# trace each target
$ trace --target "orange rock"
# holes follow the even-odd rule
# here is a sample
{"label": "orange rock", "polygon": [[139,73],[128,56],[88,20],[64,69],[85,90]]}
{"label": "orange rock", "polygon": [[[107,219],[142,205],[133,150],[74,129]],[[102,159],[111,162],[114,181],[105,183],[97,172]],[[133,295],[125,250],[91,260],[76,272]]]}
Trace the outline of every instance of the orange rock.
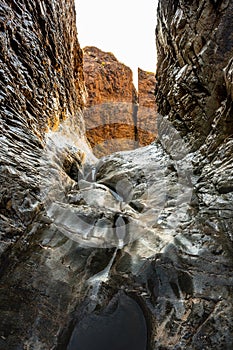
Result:
{"label": "orange rock", "polygon": [[133,77],[131,69],[118,61],[112,53],[104,52],[95,47],[86,47],[84,50],[84,75],[88,96],[86,107],[84,114],[88,139],[96,156],[106,155],[119,150],[134,149],[137,145],[137,141],[135,138],[135,123],[133,110],[137,102],[137,93],[133,83]]}
{"label": "orange rock", "polygon": [[84,50],[84,77],[88,96],[84,113],[86,128],[86,134],[96,156],[100,157],[117,151],[134,149],[138,147],[150,144],[156,138],[156,113],[154,92],[155,82],[155,77],[153,73],[149,73],[140,69],[138,70],[139,94],[139,99],[140,105],[138,110],[138,95],[133,83],[133,75],[131,69],[122,63],[118,61],[112,53],[102,51],[95,47],[86,47]]}
{"label": "orange rock", "polygon": [[155,97],[155,92],[154,94],[156,80],[155,79],[155,74],[150,72],[146,72],[139,68],[138,71],[138,87],[139,103],[139,107],[137,115],[137,131],[139,146],[145,146],[149,144],[154,141],[157,135],[157,130],[156,119],[157,111]]}

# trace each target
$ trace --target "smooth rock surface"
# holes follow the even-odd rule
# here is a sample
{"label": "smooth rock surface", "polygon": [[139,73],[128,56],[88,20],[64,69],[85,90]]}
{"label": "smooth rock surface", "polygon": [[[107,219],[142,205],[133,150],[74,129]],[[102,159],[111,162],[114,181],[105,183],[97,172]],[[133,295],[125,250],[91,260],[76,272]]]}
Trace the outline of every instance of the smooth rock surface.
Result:
{"label": "smooth rock surface", "polygon": [[[81,60],[72,49],[77,47],[73,1],[22,1],[1,2],[2,35],[1,68],[8,81],[1,80],[3,94],[8,91],[1,106],[1,217],[0,336],[0,348],[12,350],[60,350],[83,345],[92,337],[102,348],[111,341],[103,336],[109,328],[116,339],[121,325],[114,330],[112,324],[123,319],[127,333],[120,346],[129,350],[131,345],[154,350],[175,350],[232,349],[233,329],[232,299],[233,291],[232,228],[232,144],[231,130],[232,108],[231,59],[232,55],[231,32],[232,4],[227,1],[198,1],[190,2],[161,0],[159,5],[157,98],[159,111],[158,122],[158,141],[149,146],[132,151],[115,153],[98,160],[92,154],[82,135],[84,131],[81,111],[83,92]],[[51,105],[53,100],[45,97],[56,94],[68,109],[66,119],[55,128],[54,116],[64,119],[61,109]],[[33,101],[29,97],[21,98],[23,91],[22,74],[34,90]],[[192,85],[195,70],[201,83],[201,99],[197,98],[200,85]],[[202,60],[200,68],[192,53],[193,47]],[[133,333],[129,316],[136,312],[133,323],[137,332]],[[30,50],[19,39],[19,34],[30,42]],[[62,73],[57,72],[54,57],[62,67]],[[95,320],[99,327],[98,335],[92,327]],[[51,72],[40,56],[52,64]],[[29,64],[24,68],[19,64],[27,58]],[[83,329],[87,325],[90,337],[86,338]],[[38,93],[41,78],[45,84]],[[174,87],[175,78],[179,84]],[[199,41],[199,32],[203,38]]]}

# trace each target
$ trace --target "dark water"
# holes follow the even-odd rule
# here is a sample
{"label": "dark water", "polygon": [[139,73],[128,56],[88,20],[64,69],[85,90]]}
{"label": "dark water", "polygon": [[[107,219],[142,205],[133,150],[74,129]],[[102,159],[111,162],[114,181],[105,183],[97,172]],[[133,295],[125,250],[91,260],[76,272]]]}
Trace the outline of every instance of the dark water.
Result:
{"label": "dark water", "polygon": [[116,308],[111,312],[108,311],[99,315],[95,314],[89,315],[76,326],[71,337],[67,350],[146,350],[147,346],[147,327],[143,312],[136,301],[122,293],[118,297],[116,304]]}

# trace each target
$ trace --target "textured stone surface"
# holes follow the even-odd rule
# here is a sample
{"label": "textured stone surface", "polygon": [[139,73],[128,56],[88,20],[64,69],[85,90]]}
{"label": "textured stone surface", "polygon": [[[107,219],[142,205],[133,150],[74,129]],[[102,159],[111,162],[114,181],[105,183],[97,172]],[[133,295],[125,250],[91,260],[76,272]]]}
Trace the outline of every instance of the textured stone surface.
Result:
{"label": "textured stone surface", "polygon": [[1,23],[0,42],[1,47],[0,60],[0,95],[1,171],[1,181],[0,198],[2,236],[1,240],[5,242],[2,246],[1,250],[5,249],[9,243],[21,234],[25,225],[29,223],[33,217],[31,206],[36,210],[39,198],[38,169],[43,142],[44,132],[52,129],[56,129],[61,121],[68,117],[76,119],[79,136],[83,131],[79,108],[83,106],[83,75],[81,66],[82,60],[82,53],[77,40],[74,13],[74,6],[72,2],[58,1],[54,2],[24,1],[0,1]]}
{"label": "textured stone surface", "polygon": [[180,1],[166,0],[159,4],[158,16],[157,39],[158,59],[157,70],[158,89],[156,98],[159,106],[158,112],[167,116],[192,144],[195,150],[205,143],[209,146],[210,150],[232,134],[232,66],[233,44],[231,17],[233,5],[231,1],[206,1],[196,1],[190,2]]}
{"label": "textured stone surface", "polygon": [[87,90],[87,101],[85,115],[84,113],[87,132],[87,136],[90,143],[96,156],[102,156],[116,151],[133,149],[150,144],[156,137],[157,133],[155,96],[154,92],[155,88],[155,74],[138,69],[138,93],[133,86],[132,72],[129,67],[118,61],[112,53],[104,52],[95,47],[86,47],[84,50],[84,69],[85,83]]}
{"label": "textured stone surface", "polygon": [[[37,339],[51,320],[51,328],[57,332],[53,309],[59,310],[61,304],[61,313],[59,317],[63,318],[69,303],[69,291],[61,286],[65,283],[60,281],[60,277],[53,273],[49,266],[43,265],[43,249],[37,243],[34,235],[39,227],[35,223],[30,226],[38,213],[43,207],[41,188],[41,179],[49,176],[47,172],[41,173],[41,161],[46,142],[45,131],[58,129],[61,121],[68,118],[75,128],[77,138],[80,139],[84,129],[80,109],[83,105],[83,93],[82,52],[78,45],[73,1],[18,1],[0,1],[0,72],[1,76],[0,83],[0,206],[1,266],[0,299],[1,316],[0,325],[0,349],[49,349],[49,339],[44,342]],[[35,275],[37,268],[41,263],[45,270]],[[36,260],[30,263],[32,255]],[[60,159],[63,162],[65,156]],[[40,314],[44,315],[41,320]]]}
{"label": "textured stone surface", "polygon": [[87,137],[92,147],[95,154],[99,156],[121,150],[128,149],[134,149],[136,144],[135,133],[135,126],[134,109],[137,102],[137,94],[133,82],[133,78],[131,69],[122,63],[118,61],[112,53],[102,51],[95,47],[86,47],[84,50],[84,71],[85,83],[88,95],[86,109],[84,115],[87,132]]}
{"label": "textured stone surface", "polygon": [[139,146],[145,146],[149,144],[154,141],[157,135],[157,124],[156,120],[157,108],[155,100],[155,73],[144,71],[142,69],[138,69],[138,86],[139,106],[137,114],[137,135]]}
{"label": "textured stone surface", "polygon": [[[154,340],[157,348],[168,349],[226,349],[232,348],[233,321],[232,316],[232,224],[232,176],[233,172],[232,151],[232,79],[231,70],[233,50],[233,39],[231,21],[233,10],[232,1],[210,1],[206,0],[189,2],[179,1],[160,1],[158,11],[157,42],[158,55],[157,86],[157,94],[158,111],[163,115],[164,119],[168,118],[179,131],[194,152],[192,156],[195,175],[191,221],[182,228],[182,237],[192,241],[188,251],[184,253],[181,237],[176,241],[174,254],[168,255],[171,265],[169,269],[166,264],[165,270],[157,265],[158,269],[167,275],[171,284],[174,275],[179,279],[180,268],[188,273],[180,286],[180,291],[174,289],[177,299],[186,301],[186,315],[180,318],[174,307],[170,308],[166,332],[162,322],[158,323]],[[158,336],[158,331],[162,328],[164,332],[164,338]],[[187,296],[178,296],[181,290]],[[169,296],[165,295],[165,300],[169,301]],[[203,254],[204,246],[208,250]],[[187,281],[188,274],[192,282]],[[191,290],[182,290],[191,286]],[[192,250],[196,246],[197,251]]]}
{"label": "textured stone surface", "polygon": [[[45,130],[57,124],[53,118],[58,109],[51,109],[51,99],[40,100],[40,93],[34,96],[34,102],[25,107],[20,97],[23,89],[19,82],[11,61],[22,60],[29,54],[21,42],[21,51],[10,55],[4,65],[4,76],[9,78],[8,82],[1,80],[3,93],[7,88],[8,93],[1,108],[1,254],[0,299],[0,349],[23,350],[71,349],[90,346],[89,339],[93,337],[92,348],[112,349],[112,342],[128,349],[140,345],[142,349],[175,350],[232,349],[233,330],[232,307],[233,282],[232,239],[233,222],[232,217],[232,147],[233,143],[227,122],[232,118],[232,70],[230,58],[231,42],[230,24],[225,31],[222,25],[232,18],[231,2],[190,2],[161,0],[159,9],[158,40],[159,59],[157,85],[158,107],[161,114],[158,118],[158,141],[149,146],[132,151],[115,153],[98,160],[93,157],[82,137],[81,99],[76,94],[74,69],[79,71],[80,97],[82,92],[81,55],[78,65],[73,64],[72,53],[62,48],[73,42],[77,44],[72,1],[43,1],[1,3],[3,26],[2,35],[11,53],[10,39],[16,32],[14,28],[22,28],[22,37],[29,35],[30,48],[40,33],[39,26],[47,22],[46,30],[53,28],[53,40],[49,42],[59,46],[58,58],[67,74],[64,84],[57,85],[61,95],[65,83],[69,93],[67,97],[68,117],[57,129],[44,134]],[[188,59],[191,71],[195,65],[187,45],[190,40],[179,41],[179,35],[192,36],[192,29],[204,34],[203,45],[214,35],[218,48],[202,55],[203,65],[198,77],[211,86],[210,63],[215,66],[216,87],[223,76],[226,95],[214,91],[207,97],[203,91],[203,108],[213,112],[213,123],[203,120],[203,134],[200,127],[199,99],[195,97],[196,89],[184,82],[189,78],[188,71],[177,76],[173,70],[181,58]],[[47,68],[40,64],[40,78],[49,85],[58,73],[52,68],[53,75],[47,77]],[[45,48],[36,40],[39,54],[30,56],[30,65],[36,66]],[[187,87],[192,87],[193,109],[187,105]],[[185,111],[179,118],[175,113],[185,100]],[[23,24],[24,16],[31,19],[30,28]],[[41,92],[42,96],[55,92],[45,87]],[[174,37],[172,21],[179,24]],[[59,120],[65,117],[58,107]],[[169,97],[170,110],[164,108]],[[137,335],[133,337],[131,319]],[[205,21],[200,20],[200,13],[205,14]],[[189,129],[180,127],[188,121]],[[93,327],[93,323],[98,323],[98,333]],[[175,77],[180,83],[174,88]],[[122,336],[122,324],[127,334]],[[83,330],[87,325],[89,337]],[[180,129],[180,134],[174,129],[173,125]],[[220,65],[228,67],[223,72]],[[38,108],[38,113],[33,114],[34,108]],[[62,37],[63,29],[68,37]],[[220,62],[218,51],[223,55]]]}

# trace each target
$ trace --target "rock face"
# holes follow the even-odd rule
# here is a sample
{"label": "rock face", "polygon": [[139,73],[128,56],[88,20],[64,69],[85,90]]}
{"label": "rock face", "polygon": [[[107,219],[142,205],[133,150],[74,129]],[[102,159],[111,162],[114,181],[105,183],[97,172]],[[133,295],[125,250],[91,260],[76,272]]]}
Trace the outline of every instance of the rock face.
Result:
{"label": "rock face", "polygon": [[159,113],[166,115],[191,143],[194,150],[205,144],[209,153],[228,137],[232,134],[232,51],[233,42],[231,24],[232,3],[228,1],[197,1],[189,2],[189,6],[183,1],[167,0],[159,4],[159,20],[157,30],[158,62],[157,78],[158,82],[157,102],[159,106]]}
{"label": "rock face", "polygon": [[[175,350],[232,349],[233,329],[232,300],[233,289],[232,234],[233,224],[232,141],[230,123],[232,116],[232,65],[231,26],[226,24],[233,18],[232,2],[207,0],[190,2],[161,0],[159,6],[157,34],[158,38],[158,74],[157,78],[158,120],[158,140],[149,146],[96,159],[85,142],[81,109],[83,98],[82,59],[76,36],[73,1],[22,1],[1,2],[1,37],[3,48],[1,52],[1,85],[1,199],[0,348],[12,350],[45,350],[49,349],[64,350],[146,349]],[[192,51],[198,45],[204,45],[195,56]],[[61,71],[56,71],[56,63],[60,65]],[[200,84],[192,85],[199,78]],[[212,73],[211,64],[216,68]]]}
{"label": "rock face", "polygon": [[93,149],[94,153],[98,156],[111,153],[115,151],[127,149],[134,149],[136,141],[135,136],[135,124],[134,111],[137,101],[137,94],[133,82],[133,78],[131,69],[118,61],[112,53],[104,52],[95,47],[86,47],[84,50],[84,76],[88,95],[86,109],[84,115],[86,126],[87,137]]}
{"label": "rock face", "polygon": [[1,79],[0,83],[1,143],[1,184],[9,184],[0,188],[2,213],[1,220],[2,235],[1,240],[5,242],[2,246],[3,250],[11,240],[20,235],[25,223],[29,223],[32,218],[32,214],[29,209],[31,202],[36,205],[39,191],[38,186],[37,169],[43,144],[43,138],[45,131],[56,129],[61,121],[67,118],[76,119],[79,136],[83,133],[83,124],[80,114],[80,109],[83,105],[83,92],[84,88],[82,68],[82,53],[77,40],[74,13],[74,6],[71,1],[66,4],[62,1],[53,2],[25,1],[1,1],[1,54],[0,69]]}
{"label": "rock face", "polygon": [[98,157],[122,150],[128,150],[147,145],[155,140],[157,134],[155,92],[155,74],[138,69],[138,93],[133,84],[133,78],[131,69],[118,61],[112,53],[104,52],[95,47],[86,47],[84,50],[84,71],[85,83],[87,90],[87,98],[86,109],[84,115],[86,126],[86,135],[93,149],[94,154]]}
{"label": "rock face", "polygon": [[[60,122],[66,118],[75,129],[76,136],[80,141],[84,130],[81,109],[83,105],[83,92],[84,88],[82,66],[82,52],[78,44],[73,1],[36,1],[32,0],[4,1],[0,2],[0,24],[1,28],[0,43],[0,148],[0,226],[1,246],[0,317],[0,349],[46,349],[50,348],[48,339],[44,342],[37,339],[41,338],[35,328],[37,318],[40,331],[46,326],[45,317],[40,318],[40,312],[47,314],[47,321],[56,314],[46,308],[47,296],[54,300],[54,307],[58,312],[60,303],[66,308],[68,298],[58,297],[56,285],[60,283],[55,276],[49,276],[49,267],[45,269],[45,275],[41,269],[36,282],[34,273],[26,262],[32,254],[36,260],[34,267],[43,260],[35,236],[38,232],[37,225],[32,223],[44,205],[41,190],[41,180],[50,176],[41,166],[46,143],[45,133],[59,128]],[[45,285],[51,283],[54,288],[50,293]],[[70,152],[68,147],[62,157]],[[63,318],[63,310],[59,317]],[[81,160],[82,156],[75,155]]]}
{"label": "rock face", "polygon": [[[164,259],[162,265],[157,265],[158,271],[163,271],[163,276],[172,285],[171,270],[179,278],[180,270],[188,272],[191,284],[184,278],[176,295],[177,301],[181,301],[182,297],[179,291],[192,285],[191,290],[183,290],[186,310],[181,319],[174,305],[167,313],[169,320],[163,328],[161,320],[156,329],[164,328],[165,333],[164,338],[155,338],[155,348],[170,349],[230,349],[232,345],[233,323],[231,311],[232,305],[232,246],[232,204],[233,194],[232,177],[233,173],[232,150],[233,141],[232,134],[232,69],[233,41],[231,21],[233,6],[231,1],[196,1],[188,2],[168,0],[159,2],[157,34],[158,63],[157,78],[157,96],[158,110],[164,120],[170,120],[186,141],[192,151],[195,181],[190,222],[185,224],[182,229],[182,236],[191,241],[190,252],[187,245],[184,253],[183,246],[176,245],[174,256],[165,255],[170,261],[170,268]],[[196,253],[192,252],[191,246],[196,246]],[[228,280],[221,279],[225,275],[229,276]],[[169,297],[164,296],[168,303]],[[201,249],[207,248],[206,253]]]}
{"label": "rock face", "polygon": [[155,74],[150,72],[144,71],[139,68],[138,71],[138,86],[139,106],[137,116],[137,134],[139,146],[145,146],[149,144],[154,141],[157,135],[157,131],[156,114],[157,114],[156,107],[157,109],[155,98]]}

